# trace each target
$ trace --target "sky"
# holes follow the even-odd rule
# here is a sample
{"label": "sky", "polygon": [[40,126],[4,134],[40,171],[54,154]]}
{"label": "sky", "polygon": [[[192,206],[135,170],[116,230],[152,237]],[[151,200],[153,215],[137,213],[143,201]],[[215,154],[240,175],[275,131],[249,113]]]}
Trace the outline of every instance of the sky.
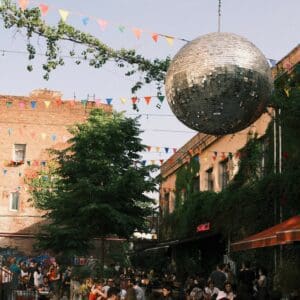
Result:
{"label": "sky", "polygon": [[[217,16],[218,0],[212,0],[94,0],[45,0],[33,1],[30,6],[42,3],[49,5],[49,12],[44,18],[46,22],[53,25],[57,23],[59,19],[58,9],[63,9],[71,12],[66,22],[79,29],[92,34],[108,45],[116,49],[122,48],[133,49],[148,58],[164,58],[168,56],[173,57],[186,42],[176,39],[171,47],[164,38],[160,37],[156,44],[151,38],[152,32],[191,40],[201,35],[217,31]],[[0,20],[0,95],[28,95],[33,89],[44,88],[61,91],[64,99],[73,99],[75,93],[77,99],[86,99],[88,95],[102,99],[113,98],[112,105],[116,111],[126,111],[128,116],[134,116],[138,113],[133,110],[130,101],[131,94],[130,90],[134,82],[134,78],[125,77],[124,72],[111,63],[100,69],[93,69],[85,63],[78,66],[70,59],[66,59],[66,65],[51,73],[48,81],[44,80],[41,65],[44,57],[38,57],[33,64],[34,69],[31,73],[25,69],[28,63],[26,54],[10,54],[1,50],[18,51],[26,51],[26,41],[25,33],[4,29],[2,21]],[[299,19],[300,0],[222,0],[221,31],[235,33],[245,37],[256,45],[268,58],[279,60],[289,52],[298,44],[300,39]],[[164,101],[160,109],[155,106],[160,102],[154,97],[150,104],[140,103],[139,109],[143,143],[155,147],[161,147],[160,154],[153,147],[152,151],[144,154],[144,159],[157,161],[169,157],[172,151],[165,153],[164,148],[178,148],[186,143],[196,133],[177,120],[169,108],[167,101]],[[107,27],[103,31],[96,22],[92,20],[85,26],[81,20],[86,16],[107,21]],[[156,95],[155,86],[147,86],[137,92],[137,96],[143,97]],[[45,43],[43,39],[39,39],[36,44],[38,52],[43,50]],[[133,33],[132,28],[138,28],[142,30],[141,38],[137,39]],[[72,44],[64,44],[65,54],[75,46]],[[120,97],[127,98],[127,103],[121,104]],[[117,27],[124,25],[125,29],[122,34]]]}

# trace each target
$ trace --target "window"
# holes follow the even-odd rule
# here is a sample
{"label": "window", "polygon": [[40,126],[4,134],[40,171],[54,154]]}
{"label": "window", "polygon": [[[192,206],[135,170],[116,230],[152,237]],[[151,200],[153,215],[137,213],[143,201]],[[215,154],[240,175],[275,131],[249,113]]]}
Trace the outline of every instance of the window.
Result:
{"label": "window", "polygon": [[229,180],[229,163],[228,159],[227,159],[220,162],[219,167],[219,181],[220,189],[222,190],[227,187]]}
{"label": "window", "polygon": [[258,173],[258,177],[261,178],[266,174],[266,163],[268,159],[268,143],[267,139],[263,138],[262,138],[258,141],[260,142],[261,158],[260,164],[259,164],[257,172]]}
{"label": "window", "polygon": [[10,210],[17,211],[19,208],[19,192],[12,192],[10,195]]}
{"label": "window", "polygon": [[26,144],[14,144],[14,155],[13,160],[16,162],[20,162],[25,160]]}
{"label": "window", "polygon": [[213,168],[211,168],[206,171],[206,176],[207,190],[210,191],[214,191],[214,187],[213,172]]}

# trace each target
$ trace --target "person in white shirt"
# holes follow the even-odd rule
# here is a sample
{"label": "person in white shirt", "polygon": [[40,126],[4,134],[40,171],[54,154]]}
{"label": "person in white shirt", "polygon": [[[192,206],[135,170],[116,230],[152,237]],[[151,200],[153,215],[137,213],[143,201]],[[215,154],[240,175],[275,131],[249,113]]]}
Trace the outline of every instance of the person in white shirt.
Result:
{"label": "person in white shirt", "polygon": [[33,274],[34,280],[34,285],[37,289],[38,288],[43,284],[43,277],[42,270],[41,266],[38,266],[36,270],[35,270]]}
{"label": "person in white shirt", "polygon": [[216,296],[214,295],[218,295],[219,291],[219,289],[218,288],[214,286],[213,282],[210,280],[208,281],[208,285],[209,286],[205,287],[205,293],[211,297]]}

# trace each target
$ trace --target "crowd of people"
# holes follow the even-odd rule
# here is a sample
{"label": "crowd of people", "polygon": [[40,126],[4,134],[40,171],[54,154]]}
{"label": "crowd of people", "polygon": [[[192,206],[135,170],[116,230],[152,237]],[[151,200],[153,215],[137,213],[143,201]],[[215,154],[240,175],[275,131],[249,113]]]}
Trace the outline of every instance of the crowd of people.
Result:
{"label": "crowd of people", "polygon": [[[7,265],[2,267],[1,277],[2,287],[9,284],[14,290],[25,291],[32,291],[34,296],[32,299],[83,300],[144,300],[161,299],[171,300],[175,299],[194,300],[256,300],[281,299],[281,294],[269,293],[269,288],[268,279],[263,269],[253,270],[248,263],[244,263],[241,269],[235,274],[231,270],[229,265],[219,264],[216,269],[210,274],[208,278],[199,275],[189,276],[182,282],[178,281],[175,274],[168,273],[164,274],[152,270],[148,272],[144,272],[140,270],[133,271],[132,269],[117,270],[114,276],[105,279],[95,278],[81,278],[73,272],[73,267],[69,266],[61,268],[55,260],[50,263],[42,265],[34,261],[28,263],[22,262],[17,263],[15,259],[11,259]],[[1,299],[11,300],[8,289],[4,295],[2,290]],[[30,299],[28,293],[28,298],[21,299]]]}

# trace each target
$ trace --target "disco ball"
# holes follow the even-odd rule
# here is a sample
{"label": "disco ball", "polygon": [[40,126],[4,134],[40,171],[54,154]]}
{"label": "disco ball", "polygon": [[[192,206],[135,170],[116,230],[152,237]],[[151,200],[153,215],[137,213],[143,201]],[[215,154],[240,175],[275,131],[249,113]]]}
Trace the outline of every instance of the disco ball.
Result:
{"label": "disco ball", "polygon": [[172,110],[179,120],[189,127],[200,132],[215,135],[222,135],[237,132],[252,124],[264,111],[272,89],[272,80],[269,65],[266,59],[259,49],[246,39],[237,35],[229,33],[210,33],[191,41],[180,50],[173,59],[167,72],[165,86],[167,99]]}

